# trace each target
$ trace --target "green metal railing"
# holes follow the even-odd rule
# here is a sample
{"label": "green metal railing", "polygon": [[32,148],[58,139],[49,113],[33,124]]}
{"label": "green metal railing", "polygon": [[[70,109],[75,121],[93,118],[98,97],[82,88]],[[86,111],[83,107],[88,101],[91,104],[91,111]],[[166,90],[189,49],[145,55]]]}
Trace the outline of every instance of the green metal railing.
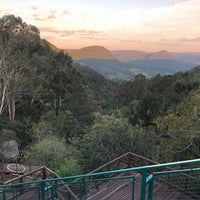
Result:
{"label": "green metal railing", "polygon": [[156,172],[151,175],[152,177],[152,179],[150,183],[151,185],[149,189],[151,190],[150,192],[152,196],[151,199],[153,199],[153,185],[155,180],[159,180],[159,182],[166,182],[169,187],[167,189],[165,188],[160,187],[159,191],[156,192],[162,193],[166,195],[166,193],[173,193],[174,190],[184,193],[188,198],[189,199],[200,199],[200,168],[195,168],[193,169],[188,169],[178,170],[168,171]]}
{"label": "green metal railing", "polygon": [[[112,183],[126,180],[128,186],[128,180],[130,180],[131,193],[129,199],[136,200],[136,196],[135,185],[135,180],[140,176],[140,200],[149,200],[156,199],[156,196],[162,192],[168,192],[163,189],[159,190],[162,186],[168,188],[172,188],[174,195],[182,194],[183,193],[190,199],[200,199],[200,158],[195,160],[183,161],[170,163],[151,165],[131,168],[109,171],[80,175],[68,177],[47,179],[45,180],[39,180],[28,182],[5,185],[0,185],[0,199],[5,200],[35,199],[36,200],[52,200],[61,195],[66,199],[74,200],[81,199],[79,200],[91,199],[88,195],[91,191],[95,192],[94,187],[98,191],[98,187],[103,187],[104,184],[112,181]],[[157,188],[157,191],[153,191]],[[159,199],[164,199],[165,197]]]}

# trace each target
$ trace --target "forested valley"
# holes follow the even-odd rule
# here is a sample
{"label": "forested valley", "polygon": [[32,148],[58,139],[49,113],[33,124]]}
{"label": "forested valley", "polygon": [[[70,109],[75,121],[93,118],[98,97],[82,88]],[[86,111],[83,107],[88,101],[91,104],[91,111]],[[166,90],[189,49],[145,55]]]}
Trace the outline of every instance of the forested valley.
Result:
{"label": "forested valley", "polygon": [[63,52],[54,48],[48,41],[41,39],[38,28],[27,24],[19,17],[8,15],[0,18],[0,145],[9,140],[17,140],[21,154],[20,162],[39,166],[44,165],[56,171],[59,175],[64,176],[86,173],[121,154],[130,151],[149,158],[161,163],[188,159],[199,158],[200,154],[200,65],[187,72],[179,72],[173,75],[162,76],[158,74],[150,79],[139,73],[133,80],[127,81],[108,80],[88,67],[74,63],[71,57]]}

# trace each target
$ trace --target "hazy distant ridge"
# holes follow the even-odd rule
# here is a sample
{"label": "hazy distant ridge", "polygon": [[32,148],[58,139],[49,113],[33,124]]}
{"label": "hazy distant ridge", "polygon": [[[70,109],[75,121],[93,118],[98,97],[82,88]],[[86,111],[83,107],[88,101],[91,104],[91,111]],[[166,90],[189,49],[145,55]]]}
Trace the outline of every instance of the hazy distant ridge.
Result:
{"label": "hazy distant ridge", "polygon": [[90,47],[80,48],[82,49],[68,50],[63,50],[67,53],[75,60],[82,59],[89,59],[87,58],[96,59],[106,59],[111,60],[115,59],[115,58],[111,52],[112,51],[110,51],[104,47],[102,46],[88,46]]}
{"label": "hazy distant ridge", "polygon": [[163,50],[156,52],[152,53],[148,53],[143,51],[131,50],[125,50],[123,51],[112,51],[113,54],[118,60],[126,62],[136,60],[161,60],[159,59],[166,60],[175,60],[175,58],[173,54],[165,50]]}
{"label": "hazy distant ridge", "polygon": [[[163,75],[173,74],[179,71],[185,71],[197,66],[199,60],[200,65],[200,54],[193,55],[189,53],[182,54],[180,53],[173,54],[165,50],[162,50],[157,52],[149,53],[142,51],[132,50],[110,51],[104,47],[100,46],[90,46],[81,49],[73,50],[65,50],[65,52],[69,54],[73,59],[74,61],[91,68],[100,74],[110,79],[119,79],[124,80],[133,79],[137,74],[141,73],[147,77],[151,77],[158,74]],[[177,57],[181,58],[183,59],[177,59]],[[182,60],[186,57],[187,59]],[[191,62],[195,60],[194,57],[196,62]]]}
{"label": "hazy distant ridge", "polygon": [[166,51],[168,50],[163,50],[156,52],[149,53],[149,52],[134,50],[117,50],[111,51],[102,46],[89,46],[79,49],[64,49],[64,51],[70,55],[74,60],[87,59],[102,59],[106,60],[106,59],[110,60],[114,60],[116,59],[123,62],[127,62],[137,60],[178,60],[189,63],[194,64],[200,64],[200,53],[173,53]]}
{"label": "hazy distant ridge", "polygon": [[74,60],[85,59],[105,59],[112,60],[117,59],[117,60],[125,62],[135,60],[154,59],[167,59],[174,60],[175,58],[171,53],[165,50],[160,51],[153,53],[149,53],[142,51],[132,50],[110,51],[104,47],[102,46],[89,46],[80,49],[76,49],[70,50],[72,49],[65,49],[64,51],[70,55]]}

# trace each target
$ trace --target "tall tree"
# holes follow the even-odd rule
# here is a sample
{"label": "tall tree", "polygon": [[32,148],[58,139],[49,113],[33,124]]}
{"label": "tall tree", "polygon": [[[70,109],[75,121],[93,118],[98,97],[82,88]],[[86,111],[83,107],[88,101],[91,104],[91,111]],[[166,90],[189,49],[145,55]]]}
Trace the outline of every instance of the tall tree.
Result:
{"label": "tall tree", "polygon": [[54,56],[52,60],[51,61],[51,70],[49,74],[49,87],[51,95],[52,103],[53,108],[57,111],[55,112],[58,113],[58,110],[62,108],[63,103],[66,99],[67,95],[69,95],[71,87],[70,81],[71,82],[73,77],[72,60],[69,56],[62,51],[58,52],[54,52]]}
{"label": "tall tree", "polygon": [[17,98],[19,98],[22,91],[22,84],[20,83],[23,79],[25,71],[28,71],[30,52],[35,50],[38,47],[40,38],[38,34],[39,32],[37,28],[23,23],[21,18],[12,15],[8,15],[1,18],[0,23],[0,36],[1,40],[0,47],[1,55],[0,59],[1,83],[1,98],[0,113],[1,115],[6,106],[8,109],[9,117],[12,122],[15,119],[16,105]]}
{"label": "tall tree", "polygon": [[200,90],[198,89],[189,93],[176,107],[175,112],[164,116],[163,118],[159,117],[153,120],[157,126],[158,131],[161,137],[159,143],[157,147],[156,155],[157,155],[156,159],[165,162],[187,159],[191,159],[198,158],[200,154],[200,146],[199,142],[200,138],[200,134],[199,130],[200,128],[199,124],[200,120]]}

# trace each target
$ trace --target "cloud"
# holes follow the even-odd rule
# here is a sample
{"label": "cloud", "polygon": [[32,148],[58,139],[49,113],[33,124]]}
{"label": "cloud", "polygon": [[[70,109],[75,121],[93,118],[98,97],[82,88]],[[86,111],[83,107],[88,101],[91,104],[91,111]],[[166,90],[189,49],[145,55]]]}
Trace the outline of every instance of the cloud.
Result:
{"label": "cloud", "polygon": [[85,40],[89,41],[87,40],[94,41],[105,41],[109,40],[109,39],[105,37],[100,37],[102,36],[99,37],[95,35],[96,36],[82,36],[78,38],[81,40]]}
{"label": "cloud", "polygon": [[57,28],[53,27],[41,27],[40,30],[43,34],[44,35],[49,36],[47,37],[52,37],[52,35],[55,35],[55,37],[64,38],[68,38],[87,39],[91,39],[97,37],[104,36],[104,33],[102,31],[90,30],[61,30]]}
{"label": "cloud", "polygon": [[166,41],[166,43],[170,42],[175,43],[176,42],[180,43],[181,41],[181,43],[188,42],[200,42],[200,37],[196,37],[192,38],[180,37],[182,38],[172,39],[161,38],[160,41],[161,42],[165,43]]}
{"label": "cloud", "polygon": [[159,42],[164,43],[162,44],[169,43],[173,43],[178,41],[176,40],[171,39],[161,38]]}
{"label": "cloud", "polygon": [[84,35],[97,34],[102,33],[102,31],[88,30],[60,30],[54,27],[41,27],[40,30],[46,32],[50,32],[58,34],[60,34],[58,33],[70,35],[73,34]]}
{"label": "cloud", "polygon": [[39,21],[44,21],[52,19],[58,19],[62,17],[70,14],[71,12],[71,10],[70,9],[62,8],[54,8],[48,7],[50,8],[45,7],[41,7],[40,5],[39,5],[34,4],[30,5],[30,7],[34,20]]}
{"label": "cloud", "polygon": [[126,39],[128,40],[120,40],[120,42],[127,43],[148,43],[148,41],[146,40],[130,40]]}
{"label": "cloud", "polygon": [[69,15],[70,13],[70,11],[68,10],[64,10],[60,12],[51,10],[43,14],[39,13],[37,14],[33,14],[34,19],[38,21],[44,21],[52,19],[56,19],[60,18],[65,15]]}
{"label": "cloud", "polygon": [[184,42],[200,42],[200,37],[197,37],[193,38],[181,38],[177,41]]}

